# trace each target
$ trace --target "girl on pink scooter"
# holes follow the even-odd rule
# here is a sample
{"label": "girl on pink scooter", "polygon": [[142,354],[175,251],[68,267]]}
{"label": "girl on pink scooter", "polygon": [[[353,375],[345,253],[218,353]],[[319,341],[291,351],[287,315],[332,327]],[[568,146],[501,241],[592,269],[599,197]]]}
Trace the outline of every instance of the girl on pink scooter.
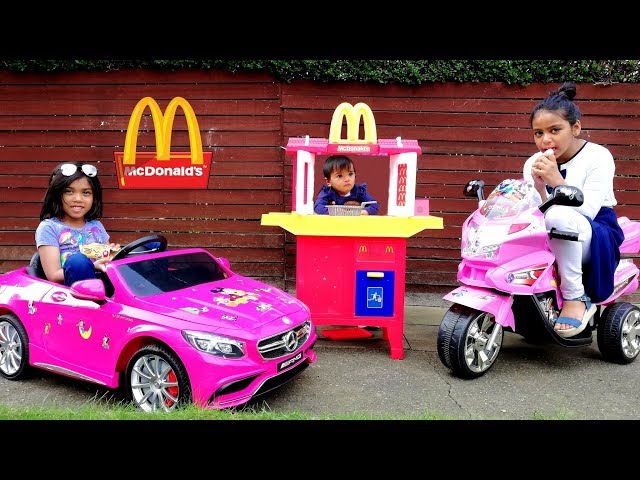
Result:
{"label": "girl on pink scooter", "polygon": [[614,273],[620,259],[620,246],[625,238],[613,209],[617,203],[613,189],[615,166],[612,154],[603,146],[579,138],[581,130],[580,111],[573,101],[576,94],[576,85],[572,82],[565,82],[560,88],[538,103],[531,112],[530,120],[536,146],[540,150],[526,161],[523,170],[525,180],[532,181],[542,203],[557,185],[568,185],[578,187],[584,193],[584,203],[579,207],[554,205],[546,212],[545,221],[547,229],[555,228],[564,231],[579,232],[585,240],[581,242],[550,239],[550,248],[555,256],[561,281],[559,287],[564,300],[562,310],[554,328],[559,336],[566,337],[575,336],[584,330],[597,309],[595,303],[605,300],[614,290]]}

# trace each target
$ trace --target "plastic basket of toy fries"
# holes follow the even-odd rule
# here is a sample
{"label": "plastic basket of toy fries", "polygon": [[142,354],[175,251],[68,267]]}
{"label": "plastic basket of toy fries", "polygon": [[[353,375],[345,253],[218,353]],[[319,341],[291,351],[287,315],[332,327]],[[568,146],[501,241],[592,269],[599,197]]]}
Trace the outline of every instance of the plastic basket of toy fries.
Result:
{"label": "plastic basket of toy fries", "polygon": [[378,203],[375,201],[371,201],[367,202],[363,202],[359,205],[326,205],[330,216],[360,216],[362,210],[365,206],[374,203]]}

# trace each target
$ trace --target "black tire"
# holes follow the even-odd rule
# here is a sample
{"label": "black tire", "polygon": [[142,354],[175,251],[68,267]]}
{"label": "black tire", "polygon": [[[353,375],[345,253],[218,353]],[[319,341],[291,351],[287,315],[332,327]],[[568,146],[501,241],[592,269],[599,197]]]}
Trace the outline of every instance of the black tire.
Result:
{"label": "black tire", "polygon": [[20,320],[12,314],[5,314],[0,317],[0,375],[9,380],[19,380],[25,378],[30,373],[31,369],[29,365],[29,341],[28,336],[24,327]]}
{"label": "black tire", "polygon": [[125,379],[126,397],[140,409],[147,412],[162,411],[168,412],[174,409],[192,402],[192,396],[190,383],[186,369],[175,353],[164,346],[158,345],[148,345],[139,349],[131,358],[126,368]]}
{"label": "black tire", "polygon": [[604,359],[612,363],[625,364],[633,362],[640,351],[640,308],[630,303],[624,302],[620,302],[608,306],[603,313],[601,320],[598,324],[597,331],[597,339],[598,347]]}
{"label": "black tire", "polygon": [[[445,366],[452,370],[455,375],[461,378],[471,379],[479,377],[485,374],[495,362],[503,340],[503,331],[502,326],[496,323],[493,315],[465,306],[454,304],[446,313],[440,325],[437,337],[437,350],[440,359]],[[486,349],[486,343],[496,328],[500,330],[496,333],[495,344],[492,348]],[[480,352],[487,356],[486,360],[481,359]]]}

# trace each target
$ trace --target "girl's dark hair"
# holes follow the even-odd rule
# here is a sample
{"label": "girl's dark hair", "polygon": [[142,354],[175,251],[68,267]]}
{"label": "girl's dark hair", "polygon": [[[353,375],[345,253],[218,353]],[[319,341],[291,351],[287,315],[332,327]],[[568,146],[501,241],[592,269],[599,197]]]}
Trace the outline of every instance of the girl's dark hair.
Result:
{"label": "girl's dark hair", "polygon": [[85,176],[89,182],[93,192],[93,203],[91,208],[85,216],[86,222],[100,218],[102,214],[103,205],[102,200],[102,190],[98,175],[91,177],[85,175],[81,168],[83,164],[82,162],[63,162],[66,163],[74,163],[77,167],[77,171],[70,176],[63,175],[61,171],[61,164],[54,169],[50,177],[49,186],[45,194],[40,214],[40,220],[52,218],[61,218],[65,215],[62,205],[62,195],[65,189],[74,181]]}
{"label": "girl's dark hair", "polygon": [[530,117],[530,124],[532,125],[533,120],[537,112],[541,110],[545,110],[553,112],[557,114],[569,122],[570,125],[574,125],[581,116],[579,108],[572,102],[576,95],[576,86],[574,82],[568,81],[563,83],[561,87],[556,91],[552,92],[544,99],[537,104],[532,111]]}
{"label": "girl's dark hair", "polygon": [[325,179],[330,179],[332,171],[339,171],[345,168],[353,167],[355,173],[355,167],[352,161],[349,157],[342,155],[332,155],[326,159],[323,165],[323,172]]}

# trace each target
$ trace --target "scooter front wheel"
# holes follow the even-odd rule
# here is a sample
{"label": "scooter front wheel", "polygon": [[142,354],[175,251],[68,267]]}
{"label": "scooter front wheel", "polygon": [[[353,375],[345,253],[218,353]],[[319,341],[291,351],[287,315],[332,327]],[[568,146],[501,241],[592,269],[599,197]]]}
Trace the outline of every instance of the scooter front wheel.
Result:
{"label": "scooter front wheel", "polygon": [[445,366],[451,369],[456,376],[470,379],[480,377],[489,370],[496,360],[503,341],[503,327],[496,322],[492,314],[454,303],[446,313],[440,325],[437,338],[437,350],[440,359]]}

